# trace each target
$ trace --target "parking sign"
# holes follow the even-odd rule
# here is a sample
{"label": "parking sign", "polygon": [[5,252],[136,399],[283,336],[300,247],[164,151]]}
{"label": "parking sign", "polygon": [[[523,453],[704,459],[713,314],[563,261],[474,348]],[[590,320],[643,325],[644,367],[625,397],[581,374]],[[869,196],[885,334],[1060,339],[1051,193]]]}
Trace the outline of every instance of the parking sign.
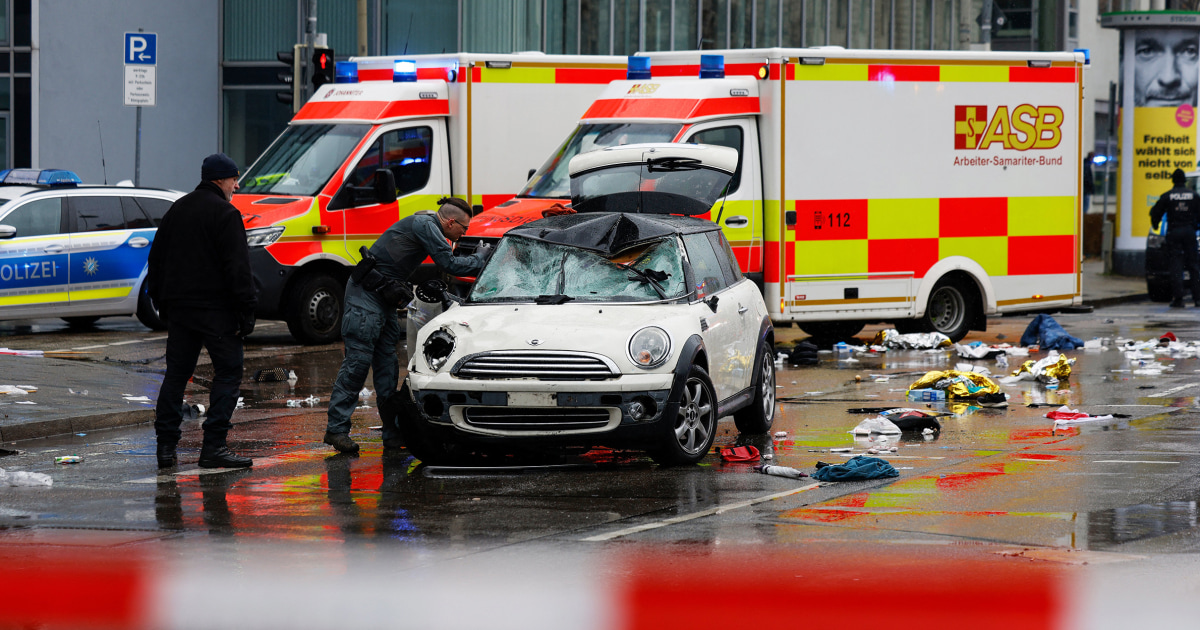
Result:
{"label": "parking sign", "polygon": [[125,32],[124,37],[124,102],[125,106],[152,107],[156,105],[156,81],[157,35],[153,33],[139,33]]}
{"label": "parking sign", "polygon": [[125,32],[124,37],[124,65],[156,65],[157,34],[153,33],[135,33]]}

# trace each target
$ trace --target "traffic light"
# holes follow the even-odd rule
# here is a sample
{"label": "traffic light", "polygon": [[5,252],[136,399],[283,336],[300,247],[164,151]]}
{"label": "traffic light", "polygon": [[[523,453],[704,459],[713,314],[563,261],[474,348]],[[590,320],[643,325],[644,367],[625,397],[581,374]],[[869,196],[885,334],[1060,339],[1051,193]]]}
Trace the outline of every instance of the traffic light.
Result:
{"label": "traffic light", "polygon": [[279,102],[292,105],[294,114],[298,110],[298,106],[302,103],[303,99],[300,95],[300,91],[303,86],[300,61],[302,58],[300,54],[304,46],[296,44],[291,51],[280,51],[276,54],[278,61],[288,66],[287,70],[278,71],[277,77],[278,81],[288,86],[289,90],[276,92],[275,96]]}
{"label": "traffic light", "polygon": [[335,78],[335,67],[334,52],[332,48],[322,47],[314,47],[311,59],[312,63],[311,81],[314,91],[318,89],[323,85],[327,83],[333,83]]}

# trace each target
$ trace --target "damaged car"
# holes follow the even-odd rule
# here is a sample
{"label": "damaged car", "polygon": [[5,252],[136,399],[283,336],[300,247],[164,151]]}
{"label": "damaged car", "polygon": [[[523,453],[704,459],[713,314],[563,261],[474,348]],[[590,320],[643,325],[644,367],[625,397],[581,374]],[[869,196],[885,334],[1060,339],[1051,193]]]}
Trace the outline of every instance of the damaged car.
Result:
{"label": "damaged car", "polygon": [[577,156],[570,162],[574,214],[550,217],[512,229],[501,239],[468,295],[429,321],[418,333],[408,365],[409,373],[400,392],[400,427],[410,452],[429,465],[454,461],[456,453],[472,448],[498,449],[555,444],[645,449],[661,465],[698,463],[712,447],[719,419],[730,415],[741,433],[767,433],[775,415],[774,331],[762,296],[751,281],[742,277],[730,246],[715,223],[699,218],[720,199],[737,164],[737,152],[723,147],[663,144],[616,147]]}

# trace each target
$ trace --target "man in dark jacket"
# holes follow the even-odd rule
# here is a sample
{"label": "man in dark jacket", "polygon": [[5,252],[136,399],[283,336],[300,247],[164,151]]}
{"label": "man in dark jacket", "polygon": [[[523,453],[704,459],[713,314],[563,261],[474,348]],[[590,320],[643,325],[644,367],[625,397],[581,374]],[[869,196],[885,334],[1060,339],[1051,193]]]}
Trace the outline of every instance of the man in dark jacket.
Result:
{"label": "man in dark jacket", "polygon": [[373,380],[377,393],[385,455],[394,454],[401,445],[394,409],[390,409],[387,400],[396,391],[398,372],[397,346],[401,336],[396,310],[409,296],[406,281],[427,256],[446,272],[457,275],[473,275],[481,269],[486,252],[480,251],[471,256],[455,256],[447,241],[458,241],[468,228],[471,214],[467,202],[456,198],[442,198],[437,213],[411,215],[393,224],[372,246],[347,283],[342,329],[346,353],[330,398],[327,428],[323,441],[343,453],[356,453],[360,448],[349,436],[352,415],[369,370],[373,370]]}
{"label": "man in dark jacket", "polygon": [[1165,216],[1167,222],[1164,249],[1168,259],[1173,295],[1170,307],[1184,307],[1183,269],[1189,271],[1193,304],[1200,307],[1200,256],[1197,243],[1197,231],[1200,227],[1200,198],[1195,191],[1186,186],[1186,174],[1179,168],[1172,173],[1173,188],[1161,195],[1150,211],[1152,225],[1156,231]]}
{"label": "man in dark jacket", "polygon": [[213,154],[203,160],[202,181],[194,191],[176,201],[162,219],[149,255],[148,290],[161,315],[167,322],[166,371],[156,405],[157,458],[160,469],[177,465],[176,446],[181,436],[181,409],[185,387],[195,368],[202,345],[208,350],[215,371],[199,461],[200,468],[250,468],[252,459],[236,455],[227,448],[226,437],[237,401],[243,370],[243,338],[254,330],[257,293],[250,268],[248,247],[241,215],[231,202],[233,192],[238,189],[238,166],[224,154]]}

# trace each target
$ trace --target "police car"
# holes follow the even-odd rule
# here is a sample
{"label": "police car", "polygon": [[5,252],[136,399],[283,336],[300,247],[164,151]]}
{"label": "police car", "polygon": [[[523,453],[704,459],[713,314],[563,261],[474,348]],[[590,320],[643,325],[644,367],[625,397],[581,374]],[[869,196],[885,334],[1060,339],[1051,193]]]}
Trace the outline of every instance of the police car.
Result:
{"label": "police car", "polygon": [[165,212],[183,193],[168,190],[119,186],[82,186],[79,177],[70,171],[54,170],[12,169],[0,171],[0,283],[0,320],[60,317],[74,325],[87,326],[105,316],[136,315],[143,324],[155,330],[164,327],[146,293],[147,257],[157,228]]}

